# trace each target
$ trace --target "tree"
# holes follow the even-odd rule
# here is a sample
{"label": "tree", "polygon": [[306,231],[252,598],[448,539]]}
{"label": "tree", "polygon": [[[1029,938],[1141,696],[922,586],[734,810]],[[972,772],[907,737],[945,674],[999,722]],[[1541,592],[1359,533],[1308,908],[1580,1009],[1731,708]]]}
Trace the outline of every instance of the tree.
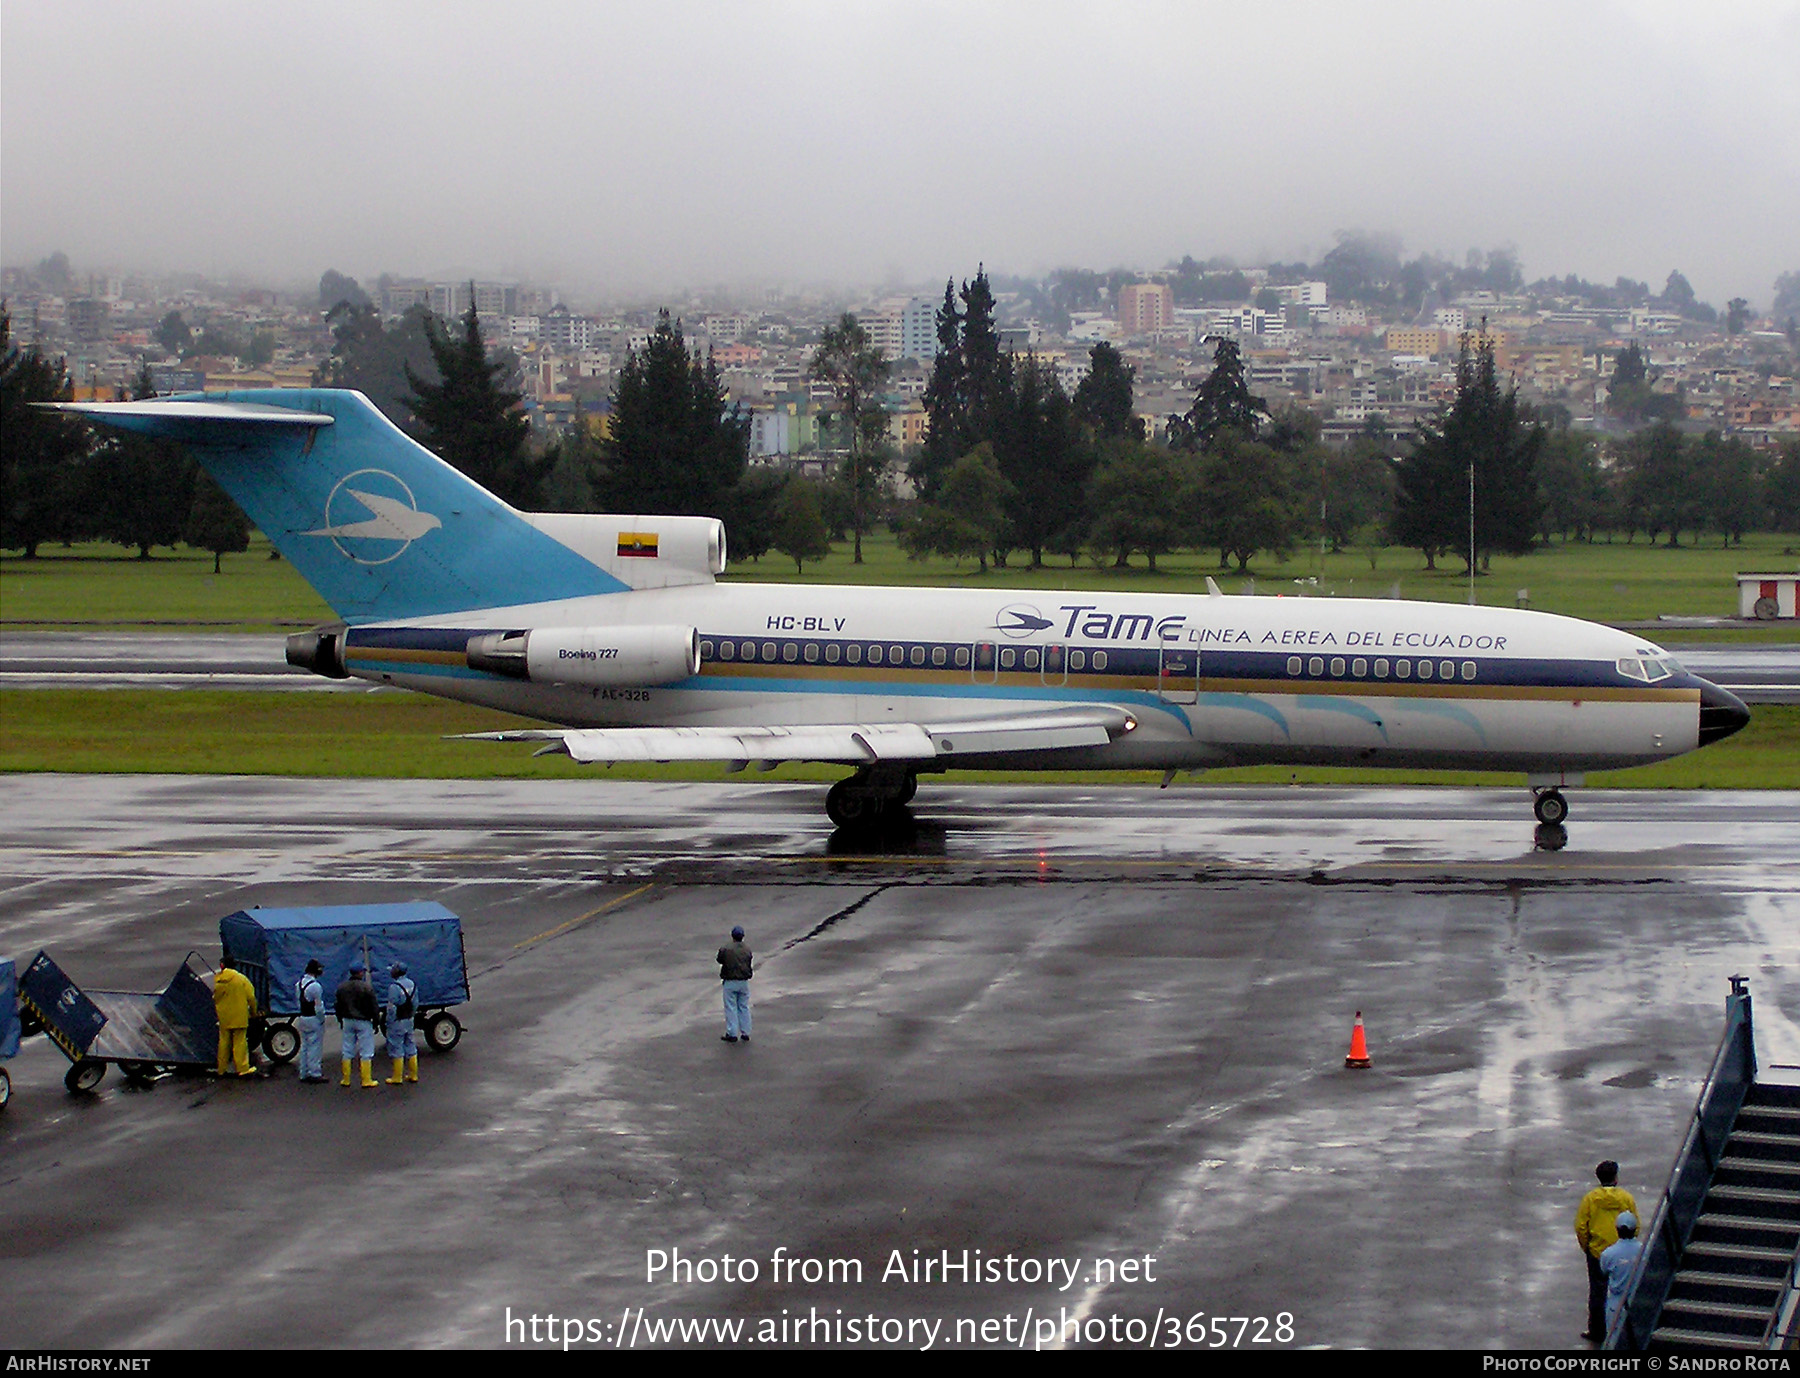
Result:
{"label": "tree", "polygon": [[944,301],[936,312],[937,346],[932,371],[923,397],[927,418],[927,432],[924,444],[908,471],[924,500],[935,498],[937,483],[965,450],[960,448],[967,432],[966,395],[962,335],[962,317],[952,279],[946,282]]}
{"label": "tree", "polygon": [[739,482],[725,492],[720,517],[726,525],[728,550],[732,558],[756,561],[773,548],[782,495],[788,476],[770,467],[749,468]]}
{"label": "tree", "polygon": [[1249,393],[1237,343],[1223,338],[1216,345],[1213,370],[1199,388],[1190,410],[1185,415],[1169,418],[1170,443],[1182,448],[1205,448],[1220,431],[1231,428],[1253,441],[1268,410],[1265,400]]}
{"label": "tree", "polygon": [[1394,465],[1382,440],[1366,434],[1354,438],[1342,451],[1323,451],[1321,469],[1324,492],[1323,534],[1335,554],[1350,545],[1363,545],[1377,549],[1386,544],[1394,503],[1395,486]]}
{"label": "tree", "polygon": [[215,556],[214,575],[221,573],[222,553],[240,553],[248,549],[251,526],[241,509],[207,473],[200,472],[195,479],[193,500],[181,532],[181,540],[192,548],[210,550]]}
{"label": "tree", "polygon": [[854,316],[846,311],[835,325],[826,328],[808,366],[811,376],[831,387],[839,416],[843,418],[849,432],[849,452],[843,466],[842,479],[848,504],[853,545],[853,564],[863,564],[861,539],[870,526],[875,504],[879,497],[879,475],[887,457],[880,445],[887,418],[876,397],[889,372],[889,363]]}
{"label": "tree", "polygon": [[1012,360],[990,405],[989,433],[998,468],[1015,490],[1009,506],[1009,524],[997,553],[1018,546],[1030,551],[1032,568],[1042,567],[1044,553],[1061,532],[1086,525],[1083,503],[1085,486],[1095,457],[1075,418],[1074,410],[1053,366],[1030,356],[1023,360]]}
{"label": "tree", "polygon": [[1746,299],[1740,297],[1729,300],[1727,310],[1727,330],[1729,335],[1734,336],[1743,333],[1749,318],[1749,307]]}
{"label": "tree", "polygon": [[[1465,337],[1459,360],[1455,398],[1435,421],[1419,426],[1411,453],[1399,463],[1395,527],[1398,541],[1421,549],[1433,569],[1437,552],[1462,550],[1471,570],[1496,550],[1519,555],[1531,549],[1538,527],[1539,501],[1535,469],[1547,435],[1541,426],[1528,422],[1514,389],[1500,390],[1491,341],[1484,340],[1472,355]],[[1473,484],[1473,545],[1470,532],[1471,480]]]}
{"label": "tree", "polygon": [[1101,441],[1100,458],[1086,486],[1086,504],[1092,515],[1089,528],[1090,541],[1096,551],[1114,554],[1114,568],[1127,568],[1131,553],[1144,553],[1153,572],[1158,555],[1177,547],[1183,534],[1179,505],[1170,500],[1188,478],[1179,459],[1168,450],[1132,436]]}
{"label": "tree", "polygon": [[1779,322],[1800,313],[1800,271],[1782,273],[1774,284],[1770,315]]}
{"label": "tree", "polygon": [[1783,444],[1767,473],[1764,488],[1766,507],[1775,530],[1790,533],[1800,532],[1800,440],[1790,440]]}
{"label": "tree", "polygon": [[1178,498],[1188,527],[1201,544],[1219,548],[1221,569],[1233,558],[1240,572],[1247,571],[1250,561],[1262,550],[1282,556],[1293,547],[1300,528],[1299,505],[1289,457],[1238,429],[1216,431],[1211,444],[1198,458],[1189,483]]}
{"label": "tree", "polygon": [[72,389],[63,361],[49,361],[35,346],[22,349],[11,343],[11,315],[0,303],[0,548],[22,548],[27,558],[35,558],[39,544],[69,534],[74,519],[78,470],[90,452],[91,442],[87,429],[61,414],[37,409],[33,403],[70,400]]}
{"label": "tree", "polygon": [[1076,415],[1099,439],[1144,438],[1144,422],[1135,413],[1133,388],[1136,369],[1125,363],[1117,347],[1100,341],[1091,348],[1089,370],[1077,387],[1073,401]]}
{"label": "tree", "polygon": [[328,315],[341,306],[359,309],[373,306],[368,293],[362,289],[355,278],[344,275],[331,268],[322,273],[319,285],[319,307]]}
{"label": "tree", "polygon": [[521,394],[506,385],[509,364],[488,357],[473,303],[463,319],[460,336],[453,336],[432,321],[427,326],[426,336],[440,381],[432,382],[406,366],[406,377],[414,395],[409,400],[419,440],[445,461],[507,503],[526,510],[536,508],[549,465],[528,451],[530,424],[519,408]]}
{"label": "tree", "polygon": [[1697,470],[1698,450],[1672,424],[1663,420],[1632,436],[1621,448],[1619,459],[1626,516],[1633,529],[1644,529],[1653,543],[1660,532],[1668,531],[1670,547],[1678,545],[1680,530],[1699,531],[1706,519],[1705,487]]}
{"label": "tree", "polygon": [[[90,514],[97,535],[138,552],[138,559],[148,559],[153,546],[174,546],[180,541],[194,501],[197,467],[183,445],[171,441],[126,433],[109,435],[96,446],[83,471],[84,505]],[[132,391],[139,400],[154,395],[154,387],[147,368],[141,369]]]}
{"label": "tree", "polygon": [[1700,440],[1694,466],[1702,489],[1705,524],[1722,535],[1722,546],[1741,543],[1744,534],[1758,526],[1763,515],[1762,488],[1756,453],[1748,443],[1736,437],[1725,439],[1717,431],[1710,431]]}
{"label": "tree", "polygon": [[811,481],[796,477],[790,479],[781,491],[773,540],[774,548],[795,560],[797,573],[804,573],[804,562],[821,560],[829,555],[831,547],[816,487]]}
{"label": "tree", "polygon": [[611,398],[611,426],[602,450],[605,472],[601,495],[609,510],[624,513],[723,515],[731,510],[730,492],[743,476],[748,459],[749,421],[727,399],[717,365],[689,352],[679,323],[664,309],[647,344],[632,351],[616,379]]}
{"label": "tree", "polygon": [[341,304],[326,316],[335,336],[331,355],[314,374],[314,386],[359,390],[392,421],[406,429],[412,422],[410,376],[437,381],[439,376],[431,345],[431,315],[424,307],[412,307],[390,326],[384,327],[374,306]]}
{"label": "tree", "polygon": [[914,560],[936,555],[954,559],[975,558],[983,575],[987,572],[989,554],[1000,545],[1007,520],[1007,509],[1016,492],[995,461],[992,445],[984,442],[952,465],[940,484],[937,503],[920,503],[909,526],[901,533],[900,542]]}
{"label": "tree", "polygon": [[157,343],[170,355],[179,355],[186,350],[191,338],[191,331],[178,310],[169,310],[159,323],[153,335]]}
{"label": "tree", "polygon": [[1560,535],[1566,542],[1571,537],[1591,542],[1596,529],[1608,518],[1612,503],[1596,445],[1590,437],[1560,427],[1549,432],[1537,469],[1541,512],[1540,531],[1547,542],[1552,534]]}

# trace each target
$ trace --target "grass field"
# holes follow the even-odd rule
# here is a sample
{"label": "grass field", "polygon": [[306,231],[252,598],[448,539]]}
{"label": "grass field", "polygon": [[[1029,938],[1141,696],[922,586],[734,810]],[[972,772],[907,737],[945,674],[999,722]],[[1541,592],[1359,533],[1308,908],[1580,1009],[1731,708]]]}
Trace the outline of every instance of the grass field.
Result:
{"label": "grass field", "polygon": [[[331,611],[286,561],[269,560],[267,544],[258,536],[247,554],[225,556],[222,574],[213,576],[211,555],[183,550],[142,561],[117,546],[46,547],[37,559],[0,558],[0,625],[149,628],[183,625],[248,630],[301,626],[331,620]],[[1377,553],[1373,570],[1365,553],[1351,551],[1319,561],[1318,551],[1298,551],[1286,562],[1258,561],[1249,579],[1219,572],[1215,554],[1191,552],[1163,557],[1153,574],[1138,560],[1131,570],[1056,562],[1038,572],[1015,566],[982,574],[972,562],[911,561],[884,531],[865,541],[865,565],[855,566],[845,545],[797,578],[790,559],[774,554],[730,567],[729,581],[873,584],[1056,590],[1200,591],[1210,573],[1227,593],[1409,598],[1459,602],[1468,598],[1468,582],[1455,559],[1428,573],[1416,551],[1391,549]],[[1559,545],[1519,558],[1495,558],[1492,574],[1476,579],[1477,601],[1512,607],[1523,588],[1533,608],[1603,621],[1653,620],[1661,614],[1731,616],[1736,613],[1736,571],[1800,568],[1793,536],[1760,533],[1727,550],[1715,541],[1671,549],[1637,544]],[[1800,639],[1800,623],[1777,627],[1710,631],[1671,628],[1658,639],[1674,642]]]}
{"label": "grass field", "polygon": [[[446,735],[521,724],[505,715],[402,691],[322,693],[125,690],[0,690],[0,771],[203,773],[347,777],[442,778],[722,779],[726,771],[718,765],[582,767],[561,756],[532,758],[529,746],[442,740]],[[1651,767],[1589,776],[1589,785],[1612,788],[1800,789],[1800,706],[1760,706],[1745,731],[1710,748]],[[1193,778],[1203,783],[1522,785],[1521,777],[1495,774],[1261,767],[1213,771]],[[1159,777],[1149,773],[1073,774],[957,773],[951,780],[1153,784]],[[768,774],[749,773],[738,778],[753,780],[834,780],[846,772],[832,766],[784,766]]]}

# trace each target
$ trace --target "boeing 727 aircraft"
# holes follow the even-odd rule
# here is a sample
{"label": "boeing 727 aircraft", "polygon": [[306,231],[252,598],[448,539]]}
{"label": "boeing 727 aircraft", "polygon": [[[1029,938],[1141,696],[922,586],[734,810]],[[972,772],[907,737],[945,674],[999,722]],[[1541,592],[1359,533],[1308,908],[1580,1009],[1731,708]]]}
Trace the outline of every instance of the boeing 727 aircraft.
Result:
{"label": "boeing 727 aircraft", "polygon": [[1472,769],[1523,773],[1540,823],[1560,825],[1582,773],[1663,761],[1737,732],[1749,719],[1745,705],[1635,633],[1537,612],[1406,601],[932,589],[718,584],[727,557],[722,524],[707,517],[519,513],[405,436],[360,393],[329,390],[272,391],[63,406],[100,423],[183,442],[343,620],[288,639],[288,660],[320,674],[401,686],[535,718],[553,727],[475,734],[492,741],[530,741],[583,762],[695,760],[766,766],[785,761],[835,762],[855,771],[830,789],[825,809],[837,825],[867,824],[911,799],[919,774],[957,769],[1185,769],[1266,763]]}

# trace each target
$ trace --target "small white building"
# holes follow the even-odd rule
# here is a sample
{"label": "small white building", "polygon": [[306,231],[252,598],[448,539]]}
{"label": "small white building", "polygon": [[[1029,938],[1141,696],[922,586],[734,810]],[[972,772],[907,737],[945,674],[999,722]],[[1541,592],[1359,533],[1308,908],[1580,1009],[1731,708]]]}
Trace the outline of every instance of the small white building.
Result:
{"label": "small white building", "polygon": [[1762,620],[1793,619],[1800,615],[1796,607],[1796,590],[1800,583],[1800,572],[1771,573],[1741,572],[1737,574],[1739,598],[1739,617]]}

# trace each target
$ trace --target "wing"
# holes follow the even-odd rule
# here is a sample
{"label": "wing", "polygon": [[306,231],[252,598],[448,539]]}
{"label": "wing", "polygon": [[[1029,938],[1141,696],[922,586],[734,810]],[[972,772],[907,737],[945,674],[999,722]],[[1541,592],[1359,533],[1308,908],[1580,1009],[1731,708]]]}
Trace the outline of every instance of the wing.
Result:
{"label": "wing", "polygon": [[1120,707],[1097,705],[941,723],[827,724],[810,725],[526,729],[461,735],[462,740],[542,742],[540,754],[563,753],[582,763],[638,761],[812,761],[866,765],[881,762],[931,761],[956,756],[1102,745],[1136,727],[1135,717]]}

